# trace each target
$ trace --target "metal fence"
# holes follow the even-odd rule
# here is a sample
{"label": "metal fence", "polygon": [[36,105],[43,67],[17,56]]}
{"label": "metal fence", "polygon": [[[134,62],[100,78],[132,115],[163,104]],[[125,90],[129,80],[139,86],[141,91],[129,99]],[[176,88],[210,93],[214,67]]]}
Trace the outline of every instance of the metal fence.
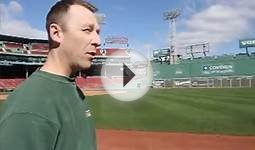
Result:
{"label": "metal fence", "polygon": [[156,88],[160,87],[179,88],[254,88],[255,86],[255,76],[219,76],[217,77],[204,77],[184,78],[164,79],[155,79],[153,82],[153,87]]}

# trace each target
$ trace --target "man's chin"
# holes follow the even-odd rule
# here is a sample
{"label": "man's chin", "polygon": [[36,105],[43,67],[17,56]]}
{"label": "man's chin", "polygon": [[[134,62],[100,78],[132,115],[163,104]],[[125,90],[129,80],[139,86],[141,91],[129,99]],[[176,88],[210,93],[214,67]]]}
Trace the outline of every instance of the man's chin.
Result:
{"label": "man's chin", "polygon": [[92,64],[91,63],[81,66],[81,70],[89,70],[92,66]]}

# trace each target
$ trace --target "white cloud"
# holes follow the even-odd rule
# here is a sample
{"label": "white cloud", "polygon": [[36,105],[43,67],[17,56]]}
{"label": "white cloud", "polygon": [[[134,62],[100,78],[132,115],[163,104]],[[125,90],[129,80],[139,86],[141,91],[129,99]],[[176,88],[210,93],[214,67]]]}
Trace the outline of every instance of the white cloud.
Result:
{"label": "white cloud", "polygon": [[139,51],[139,53],[140,51],[142,55],[147,58],[151,58],[152,54],[152,50],[158,49],[157,48],[157,46],[153,44],[149,43],[137,43],[137,45],[135,45],[135,50]]}
{"label": "white cloud", "polygon": [[255,31],[254,27],[255,19],[255,1],[243,0],[231,0],[227,1],[213,0],[215,1],[208,0],[207,3],[208,7],[203,10],[193,14],[189,19],[182,21],[182,26],[184,26],[186,30],[181,32],[177,33],[177,42],[179,49],[180,47],[184,53],[184,45],[191,45],[189,44],[208,42],[214,47],[218,45],[222,44],[248,36]]}
{"label": "white cloud", "polygon": [[18,2],[14,1],[10,1],[8,4],[0,3],[0,34],[5,34],[19,36],[30,38],[39,38],[46,39],[47,37],[46,32],[38,29],[34,28],[30,25],[26,21],[18,19],[18,15],[22,15],[23,9],[23,8]]}

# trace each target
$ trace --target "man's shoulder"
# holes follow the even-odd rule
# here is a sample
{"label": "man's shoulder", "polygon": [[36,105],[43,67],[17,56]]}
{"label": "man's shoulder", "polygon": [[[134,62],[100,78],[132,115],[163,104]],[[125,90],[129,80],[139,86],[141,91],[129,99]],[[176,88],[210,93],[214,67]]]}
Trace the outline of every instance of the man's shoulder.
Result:
{"label": "man's shoulder", "polygon": [[6,100],[6,101],[3,106],[3,110],[5,114],[7,112],[11,114],[14,113],[27,113],[38,114],[49,118],[50,119],[55,120],[59,106],[60,106],[57,98],[53,96],[53,91],[50,86],[46,86],[45,82],[39,82],[37,80],[35,84],[34,81],[35,81],[34,77],[30,77],[25,81],[11,93],[9,95]]}

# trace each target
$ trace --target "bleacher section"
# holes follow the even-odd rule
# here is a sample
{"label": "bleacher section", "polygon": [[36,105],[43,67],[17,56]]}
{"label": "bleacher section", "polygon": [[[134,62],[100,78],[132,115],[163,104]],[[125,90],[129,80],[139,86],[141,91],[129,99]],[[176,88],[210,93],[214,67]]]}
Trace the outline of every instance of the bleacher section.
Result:
{"label": "bleacher section", "polygon": [[107,49],[106,55],[109,56],[129,56],[128,51],[123,49],[114,49],[108,48],[110,49]]}
{"label": "bleacher section", "polygon": [[0,52],[3,53],[12,53],[16,54],[35,55],[39,55],[46,56],[48,53],[48,49],[49,49],[47,40],[35,39],[31,39],[19,37],[10,36],[6,35],[1,35],[0,33]]}
{"label": "bleacher section", "polygon": [[[97,77],[88,77],[86,78],[82,77],[78,77],[75,79],[78,86],[82,89],[90,90],[94,90],[96,89],[98,90],[103,89],[103,84],[100,76],[95,76]],[[0,91],[6,90],[4,91],[10,91],[14,89],[26,79],[1,79],[0,77]],[[109,82],[113,84],[118,84],[122,83],[122,78],[110,78],[107,80],[111,80]]]}
{"label": "bleacher section", "polygon": [[103,88],[102,84],[103,86],[100,76],[96,76],[98,77],[89,77],[85,78],[81,77],[77,77],[76,80],[77,85],[82,89],[101,89]]}
{"label": "bleacher section", "polygon": [[76,80],[77,85],[82,89],[91,90],[103,90],[103,84],[102,79],[106,80],[108,82],[106,83],[111,83],[114,88],[114,84],[115,85],[123,84],[123,78],[121,77],[116,77],[108,78],[100,76],[96,76],[94,77],[89,77],[85,78],[81,77],[77,77]]}
{"label": "bleacher section", "polygon": [[19,43],[13,42],[1,41],[0,46],[0,52],[12,53],[19,54],[29,54],[42,55],[46,56],[48,53],[48,44],[42,43],[28,43],[30,44]]}
{"label": "bleacher section", "polygon": [[0,90],[13,90],[15,88],[25,80],[26,79],[1,79],[0,77]]}
{"label": "bleacher section", "polygon": [[129,53],[127,49],[110,48],[106,48],[108,49],[97,49],[96,52],[96,56],[100,56],[98,57],[103,56],[129,56]]}
{"label": "bleacher section", "polygon": [[31,54],[42,55],[47,55],[48,53],[48,51],[49,47],[47,43],[46,44],[44,43],[31,43],[31,47],[30,52]]}
{"label": "bleacher section", "polygon": [[[49,49],[48,42],[47,40],[39,39],[32,39],[20,37],[5,35],[0,35],[0,66],[7,69],[0,69],[0,89],[12,90],[29,76],[32,72],[36,70],[36,68],[41,66],[46,60]],[[102,49],[97,49],[95,58],[93,60],[91,70],[86,70],[90,72],[81,72],[81,76],[86,76],[86,78],[81,77],[77,77],[76,81],[78,85],[82,88],[91,89],[101,89],[103,88],[100,74],[102,66],[106,61],[106,59],[110,58],[113,65],[118,62],[122,64],[123,60],[129,59],[129,49],[119,48],[104,48]],[[122,83],[119,78],[110,78],[111,83],[115,84]],[[5,79],[7,78],[14,78],[12,79]],[[115,57],[109,57],[113,55]],[[12,77],[10,75],[12,71]]]}
{"label": "bleacher section", "polygon": [[[5,41],[1,41],[0,44],[0,52],[16,53],[21,54],[27,54],[42,55],[46,56],[48,53],[48,51],[49,47],[47,43],[29,43],[27,44],[23,43],[11,42]],[[106,48],[108,49],[97,49],[96,52],[96,57],[105,56],[129,56],[129,54],[128,50],[124,49]]]}
{"label": "bleacher section", "polygon": [[26,53],[26,50],[23,44],[22,43],[10,42],[4,41],[3,44],[4,45],[2,45],[6,52],[13,53]]}
{"label": "bleacher section", "polygon": [[0,52],[5,52],[5,50],[4,46],[3,41],[0,41]]}

